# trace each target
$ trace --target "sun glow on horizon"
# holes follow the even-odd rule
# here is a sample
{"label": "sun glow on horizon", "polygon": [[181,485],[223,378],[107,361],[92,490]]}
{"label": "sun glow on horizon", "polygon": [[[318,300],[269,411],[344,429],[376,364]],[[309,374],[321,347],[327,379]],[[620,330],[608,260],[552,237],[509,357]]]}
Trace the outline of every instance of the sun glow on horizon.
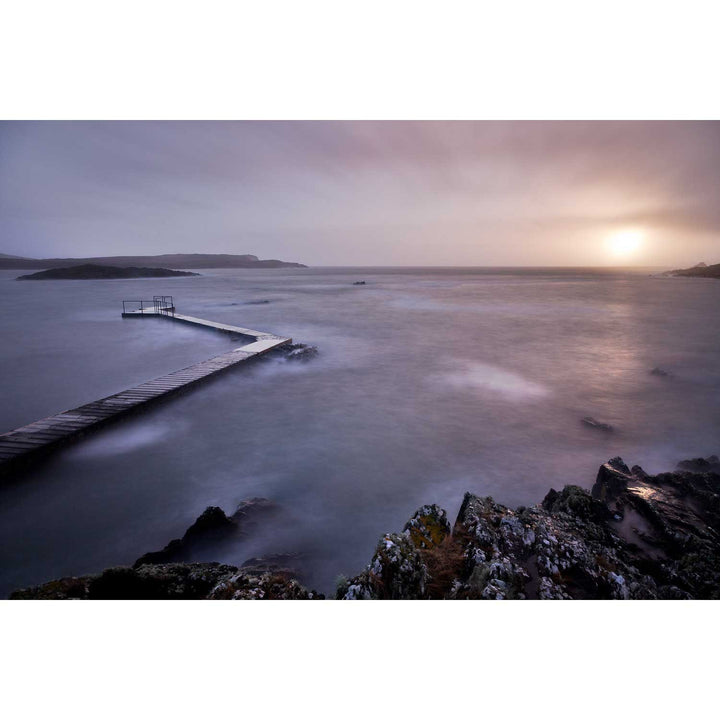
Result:
{"label": "sun glow on horizon", "polygon": [[614,233],[608,237],[605,242],[607,250],[614,256],[620,258],[628,258],[636,254],[641,247],[644,235],[640,231],[632,230],[625,230]]}

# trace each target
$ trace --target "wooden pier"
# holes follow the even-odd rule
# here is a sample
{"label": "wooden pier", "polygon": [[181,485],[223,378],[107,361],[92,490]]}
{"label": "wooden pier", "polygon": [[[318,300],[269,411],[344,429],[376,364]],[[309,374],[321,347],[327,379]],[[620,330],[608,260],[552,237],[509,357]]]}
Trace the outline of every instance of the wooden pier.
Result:
{"label": "wooden pier", "polygon": [[123,307],[123,317],[151,317],[186,323],[246,338],[250,342],[230,351],[170,373],[118,393],[38,421],[4,434],[0,435],[0,474],[5,474],[97,429],[162,399],[185,390],[251,359],[256,358],[281,346],[292,343],[292,339],[244,328],[205,320],[189,316],[176,314],[172,298],[158,302],[157,297],[152,301],[138,301],[140,308],[126,309],[127,300]]}

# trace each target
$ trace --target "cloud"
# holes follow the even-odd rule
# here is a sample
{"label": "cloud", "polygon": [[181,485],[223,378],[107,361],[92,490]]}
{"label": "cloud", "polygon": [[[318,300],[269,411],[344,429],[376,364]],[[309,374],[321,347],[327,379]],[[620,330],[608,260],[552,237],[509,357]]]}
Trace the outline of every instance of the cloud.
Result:
{"label": "cloud", "polygon": [[41,256],[186,251],[246,252],[317,264],[592,264],[605,262],[600,236],[616,226],[641,224],[657,241],[639,261],[659,264],[681,260],[683,240],[712,254],[720,226],[716,189],[720,183],[720,122],[5,122],[0,124],[0,230],[4,252]]}

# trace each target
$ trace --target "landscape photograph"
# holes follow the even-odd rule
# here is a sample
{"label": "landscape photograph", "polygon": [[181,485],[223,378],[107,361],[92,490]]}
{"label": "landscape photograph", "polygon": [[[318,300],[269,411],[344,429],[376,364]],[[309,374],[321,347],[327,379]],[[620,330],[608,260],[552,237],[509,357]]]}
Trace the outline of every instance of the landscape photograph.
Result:
{"label": "landscape photograph", "polygon": [[709,121],[167,121],[5,121],[0,124],[0,385],[0,596],[13,600],[688,600],[720,597],[720,211],[720,122]]}
{"label": "landscape photograph", "polygon": [[124,2],[8,0],[2,11],[0,119],[0,669],[3,718],[106,720],[225,717],[367,719],[498,717],[505,719],[701,718],[714,713],[720,589],[720,109],[716,5],[706,0],[657,3],[641,0],[379,1],[128,0]]}

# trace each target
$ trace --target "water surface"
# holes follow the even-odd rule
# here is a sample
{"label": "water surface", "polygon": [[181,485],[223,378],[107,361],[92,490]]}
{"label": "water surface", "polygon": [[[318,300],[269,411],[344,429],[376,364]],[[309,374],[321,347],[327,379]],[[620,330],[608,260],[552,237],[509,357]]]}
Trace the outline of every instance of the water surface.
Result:
{"label": "water surface", "polygon": [[[14,282],[15,272],[0,271],[1,432],[93,400],[237,346],[227,336],[157,319],[120,319],[120,300],[174,294],[179,312],[292,337],[319,346],[321,357],[304,366],[270,360],[229,374],[69,448],[0,491],[0,594],[58,576],[93,572],[114,564],[125,564],[181,535],[208,504],[230,511],[244,498],[261,495],[279,502],[283,513],[261,533],[219,559],[237,563],[252,555],[288,551],[304,553],[307,583],[329,592],[338,573],[355,574],[369,558],[380,533],[401,527],[418,505],[437,501],[455,515],[466,489],[511,505],[538,503],[550,487],[573,483],[590,488],[599,464],[616,454],[653,472],[672,468],[679,458],[717,453],[720,422],[720,281],[687,278],[654,279],[643,273],[580,270],[366,269],[321,268],[282,270],[206,270],[201,277],[153,280]],[[609,435],[583,426],[579,420],[588,414],[617,428]],[[648,373],[656,365],[672,373],[667,379]]]}

